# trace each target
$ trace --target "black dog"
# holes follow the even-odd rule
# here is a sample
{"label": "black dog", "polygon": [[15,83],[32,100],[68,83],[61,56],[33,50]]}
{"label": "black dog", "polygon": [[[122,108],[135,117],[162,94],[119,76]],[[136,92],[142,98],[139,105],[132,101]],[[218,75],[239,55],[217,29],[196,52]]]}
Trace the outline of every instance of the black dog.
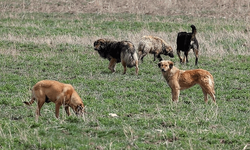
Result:
{"label": "black dog", "polygon": [[[183,63],[185,62],[185,58],[186,56],[186,61],[188,64],[188,54],[191,49],[193,49],[196,59],[195,61],[195,65],[199,64],[198,63],[198,59],[199,45],[195,35],[196,35],[197,31],[195,26],[193,25],[191,25],[192,31],[192,33],[183,32],[179,32],[177,38],[177,53],[181,63]],[[183,51],[185,56],[184,56],[183,60],[180,55],[180,51]]]}
{"label": "black dog", "polygon": [[128,67],[130,68],[134,66],[135,66],[136,70],[136,74],[138,74],[138,69],[139,71],[138,64],[138,57],[134,46],[132,42],[128,41],[113,41],[106,39],[98,39],[98,40],[94,42],[94,50],[98,51],[99,54],[102,58],[107,59],[110,61],[109,66],[108,68],[113,72],[115,72],[115,68],[116,64],[117,63],[121,62],[124,68],[124,70],[123,74],[127,73],[126,72],[126,68]]}

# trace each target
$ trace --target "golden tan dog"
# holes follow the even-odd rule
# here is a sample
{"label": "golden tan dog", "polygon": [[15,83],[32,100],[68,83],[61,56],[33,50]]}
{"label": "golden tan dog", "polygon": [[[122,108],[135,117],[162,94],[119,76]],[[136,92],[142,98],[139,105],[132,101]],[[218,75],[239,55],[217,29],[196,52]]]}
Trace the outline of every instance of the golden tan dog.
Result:
{"label": "golden tan dog", "polygon": [[166,80],[171,89],[172,96],[172,100],[174,101],[178,101],[180,92],[180,90],[188,89],[196,84],[199,84],[202,89],[204,96],[204,100],[207,104],[208,99],[207,94],[209,94],[212,98],[215,103],[216,103],[215,96],[214,85],[214,81],[213,77],[208,71],[201,69],[188,70],[184,71],[185,70],[180,70],[174,66],[173,67],[174,63],[171,61],[162,61],[158,63],[158,65],[162,72],[163,76]]}
{"label": "golden tan dog", "polygon": [[32,94],[31,101],[29,102],[23,102],[27,105],[31,105],[36,99],[37,101],[37,106],[36,113],[37,117],[41,115],[40,112],[41,108],[46,101],[46,103],[53,102],[54,102],[56,107],[55,110],[56,108],[55,114],[58,119],[59,115],[59,109],[61,105],[63,105],[68,116],[69,115],[70,115],[69,107],[71,107],[77,116],[79,115],[83,115],[84,111],[84,105],[81,98],[79,96],[72,86],[73,85],[61,83],[57,81],[49,80],[42,80],[35,84],[32,89]]}
{"label": "golden tan dog", "polygon": [[172,59],[174,57],[173,52],[173,50],[171,46],[167,44],[164,40],[158,37],[152,36],[143,36],[139,43],[138,47],[138,51],[139,59],[140,60],[143,62],[143,59],[148,53],[153,54],[154,54],[154,62],[156,58],[160,61],[162,60],[161,54],[165,55],[169,55]]}

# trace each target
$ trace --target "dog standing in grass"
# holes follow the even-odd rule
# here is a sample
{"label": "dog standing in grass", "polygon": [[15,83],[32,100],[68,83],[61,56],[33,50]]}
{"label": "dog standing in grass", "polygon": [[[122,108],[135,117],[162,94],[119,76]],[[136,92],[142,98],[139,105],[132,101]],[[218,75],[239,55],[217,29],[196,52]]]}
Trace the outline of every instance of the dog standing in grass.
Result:
{"label": "dog standing in grass", "polygon": [[161,54],[165,55],[169,55],[172,59],[174,57],[173,52],[173,50],[171,46],[167,44],[164,40],[158,37],[152,36],[143,36],[139,43],[138,49],[139,61],[140,59],[143,63],[143,59],[148,53],[153,54],[154,54],[154,62],[156,58],[160,61],[162,60],[161,56],[160,56]]}
{"label": "dog standing in grass", "polygon": [[94,50],[96,50],[102,58],[107,59],[110,61],[109,66],[108,68],[112,71],[110,72],[115,72],[115,68],[116,64],[117,63],[121,62],[124,68],[124,70],[123,74],[125,74],[127,69],[127,67],[131,68],[135,66],[135,71],[138,76],[139,67],[138,66],[138,57],[134,46],[132,42],[128,41],[113,41],[106,39],[99,39],[94,42]]}
{"label": "dog standing in grass", "polygon": [[[195,55],[196,59],[195,61],[195,65],[199,64],[198,63],[198,57],[199,47],[198,40],[196,38],[197,29],[196,28],[194,25],[191,25],[192,31],[192,33],[183,32],[179,32],[177,36],[177,53],[180,60],[180,63],[185,63],[185,57],[188,64],[188,53],[192,48]],[[180,51],[183,51],[184,53],[184,57],[183,59],[180,55]]]}
{"label": "dog standing in grass", "polygon": [[197,84],[201,87],[204,95],[204,100],[207,104],[208,98],[207,94],[209,94],[212,98],[215,104],[216,102],[215,98],[214,81],[213,76],[207,71],[202,69],[186,70],[187,71],[181,70],[180,70],[173,65],[175,64],[171,61],[162,61],[158,63],[158,66],[161,70],[163,76],[166,80],[171,89],[172,96],[172,100],[174,101],[178,101],[179,97],[180,91],[181,90],[187,89]]}
{"label": "dog standing in grass", "polygon": [[61,105],[63,105],[68,116],[69,115],[70,115],[69,107],[71,107],[77,116],[82,116],[84,112],[84,105],[81,98],[79,96],[75,90],[72,85],[68,84],[61,83],[57,81],[49,80],[43,80],[38,82],[33,86],[32,91],[31,101],[29,102],[23,102],[27,105],[30,105],[34,103],[35,100],[37,100],[36,118],[41,115],[40,111],[44,103],[54,102],[55,104],[55,114],[58,119],[59,116],[59,109]]}

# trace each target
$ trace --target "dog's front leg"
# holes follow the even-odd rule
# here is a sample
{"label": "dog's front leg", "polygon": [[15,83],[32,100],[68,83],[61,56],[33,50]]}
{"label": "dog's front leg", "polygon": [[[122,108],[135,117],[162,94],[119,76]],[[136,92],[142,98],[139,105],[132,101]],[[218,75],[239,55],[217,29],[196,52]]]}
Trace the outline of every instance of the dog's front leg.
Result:
{"label": "dog's front leg", "polygon": [[55,111],[56,118],[59,118],[59,112],[60,106],[63,104],[56,103],[55,108],[56,106]]}
{"label": "dog's front leg", "polygon": [[177,50],[177,54],[180,60],[180,63],[182,63],[182,59],[180,55],[180,50]]}
{"label": "dog's front leg", "polygon": [[137,76],[138,74],[139,69],[138,65],[138,61],[134,62],[136,63],[135,68],[136,72],[135,70]]}
{"label": "dog's front leg", "polygon": [[115,67],[117,60],[113,58],[111,58],[109,65],[109,67],[108,67],[111,71],[112,73],[115,72]]}
{"label": "dog's front leg", "polygon": [[156,55],[158,60],[161,61],[162,61],[162,56],[161,58],[160,54],[158,54]]}
{"label": "dog's front leg", "polygon": [[68,116],[70,116],[69,106],[65,106],[65,110]]}
{"label": "dog's front leg", "polygon": [[172,88],[171,90],[172,90],[171,94],[172,92],[172,101],[177,102],[178,102],[180,91],[180,90],[176,88]]}
{"label": "dog's front leg", "polygon": [[140,59],[143,64],[143,59],[147,54],[147,53],[139,51],[139,55],[138,53],[139,57],[139,61]]}

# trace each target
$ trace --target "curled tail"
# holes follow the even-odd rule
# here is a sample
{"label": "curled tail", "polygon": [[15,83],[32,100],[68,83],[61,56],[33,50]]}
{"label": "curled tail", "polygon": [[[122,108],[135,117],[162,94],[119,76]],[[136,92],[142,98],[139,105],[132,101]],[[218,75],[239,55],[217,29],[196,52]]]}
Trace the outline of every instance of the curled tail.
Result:
{"label": "curled tail", "polygon": [[189,26],[192,28],[192,36],[195,36],[197,32],[197,30],[195,26],[193,25]]}

